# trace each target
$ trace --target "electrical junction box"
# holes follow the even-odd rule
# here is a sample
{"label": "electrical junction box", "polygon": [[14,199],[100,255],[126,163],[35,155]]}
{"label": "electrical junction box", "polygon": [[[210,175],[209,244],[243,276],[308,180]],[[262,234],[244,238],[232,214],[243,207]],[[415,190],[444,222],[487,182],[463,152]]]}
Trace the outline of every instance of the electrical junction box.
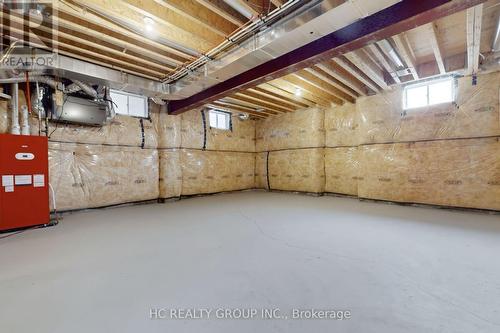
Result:
{"label": "electrical junction box", "polygon": [[33,226],[47,224],[50,220],[48,170],[48,141],[46,137],[0,134],[0,232],[8,231]]}

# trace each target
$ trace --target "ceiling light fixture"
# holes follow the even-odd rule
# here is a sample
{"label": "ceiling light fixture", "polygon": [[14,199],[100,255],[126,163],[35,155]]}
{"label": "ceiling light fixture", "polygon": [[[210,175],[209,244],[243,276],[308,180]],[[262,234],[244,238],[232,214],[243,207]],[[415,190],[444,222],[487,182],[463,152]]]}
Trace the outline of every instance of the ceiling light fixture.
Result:
{"label": "ceiling light fixture", "polygon": [[145,30],[149,32],[153,32],[154,31],[154,27],[155,21],[150,17],[145,16],[143,20],[144,22],[144,24]]}
{"label": "ceiling light fixture", "polygon": [[298,87],[295,91],[295,96],[299,97],[302,96],[302,90],[299,88]]}

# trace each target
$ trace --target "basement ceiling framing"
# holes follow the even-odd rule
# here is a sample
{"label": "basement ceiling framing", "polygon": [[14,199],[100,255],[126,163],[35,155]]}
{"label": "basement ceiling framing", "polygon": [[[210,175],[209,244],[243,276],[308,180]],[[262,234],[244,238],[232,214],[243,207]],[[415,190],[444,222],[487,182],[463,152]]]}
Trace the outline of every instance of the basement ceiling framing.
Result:
{"label": "basement ceiling framing", "polygon": [[[403,66],[399,66],[392,55],[380,43],[374,42],[360,49],[314,64],[309,67],[210,102],[210,106],[238,113],[245,112],[257,118],[262,118],[318,105],[326,107],[354,102],[358,97],[380,93],[396,84],[405,83],[431,76],[442,75],[464,69],[469,73],[477,72],[481,58],[489,52],[500,10],[500,0],[489,0],[479,6],[444,17],[422,26],[388,38],[385,46],[390,45]],[[152,1],[134,0],[62,0],[57,2],[59,36],[56,47],[61,54],[160,82],[222,42],[250,22],[285,4],[285,0],[235,0],[240,6],[232,6],[222,0],[156,0]],[[10,20],[12,28],[7,37],[11,42],[28,34],[24,28],[22,18],[2,7],[2,18]],[[42,25],[32,31],[48,39],[49,27]],[[143,26],[145,18],[153,20],[155,27],[154,35]]]}
{"label": "basement ceiling framing", "polygon": [[[282,77],[257,86],[261,93],[272,93],[286,98],[285,102],[297,101],[301,104],[292,103],[294,111],[316,105],[326,107],[355,102],[356,98],[381,92],[392,89],[393,85],[407,83],[424,78],[455,73],[476,72],[481,58],[490,52],[497,21],[500,14],[500,0],[490,0],[476,7],[447,16],[430,23],[388,38],[390,44],[403,63],[408,74],[400,76],[396,73],[399,69],[394,60],[375,43],[341,56],[322,62],[293,74]],[[265,117],[273,114],[265,113],[269,110],[262,104],[251,111]],[[241,112],[226,105],[224,109]],[[478,26],[478,21],[482,23],[482,28]],[[299,88],[300,96],[296,95]],[[217,104],[220,108],[224,105]]]}

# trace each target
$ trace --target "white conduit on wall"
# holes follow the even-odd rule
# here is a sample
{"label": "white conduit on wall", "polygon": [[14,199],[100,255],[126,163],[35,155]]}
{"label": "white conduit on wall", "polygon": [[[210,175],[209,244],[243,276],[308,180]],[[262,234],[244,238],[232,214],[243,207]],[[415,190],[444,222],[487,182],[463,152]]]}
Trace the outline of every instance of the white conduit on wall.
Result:
{"label": "white conduit on wall", "polygon": [[11,86],[11,134],[20,135],[19,116],[19,111],[18,107],[19,99],[19,90],[18,83],[13,83]]}
{"label": "white conduit on wall", "polygon": [[21,128],[21,135],[30,135],[30,130],[28,112],[28,108],[26,105],[22,105],[21,110],[22,127]]}

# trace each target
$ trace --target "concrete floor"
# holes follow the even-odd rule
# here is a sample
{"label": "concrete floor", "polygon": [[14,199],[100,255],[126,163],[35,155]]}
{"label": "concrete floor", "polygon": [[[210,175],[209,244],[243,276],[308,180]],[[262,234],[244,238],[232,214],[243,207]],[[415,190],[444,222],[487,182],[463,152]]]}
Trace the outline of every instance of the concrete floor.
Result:
{"label": "concrete floor", "polygon": [[[242,192],[157,204],[69,214],[58,227],[29,231],[0,240],[0,332],[73,332],[398,332],[500,332],[500,216],[361,202],[351,199],[328,197],[312,197],[282,193]],[[351,310],[352,318],[345,321],[276,319],[231,320],[227,319],[191,320],[149,319],[150,307],[167,308],[279,308],[282,314],[289,315],[292,309],[330,309]]]}

